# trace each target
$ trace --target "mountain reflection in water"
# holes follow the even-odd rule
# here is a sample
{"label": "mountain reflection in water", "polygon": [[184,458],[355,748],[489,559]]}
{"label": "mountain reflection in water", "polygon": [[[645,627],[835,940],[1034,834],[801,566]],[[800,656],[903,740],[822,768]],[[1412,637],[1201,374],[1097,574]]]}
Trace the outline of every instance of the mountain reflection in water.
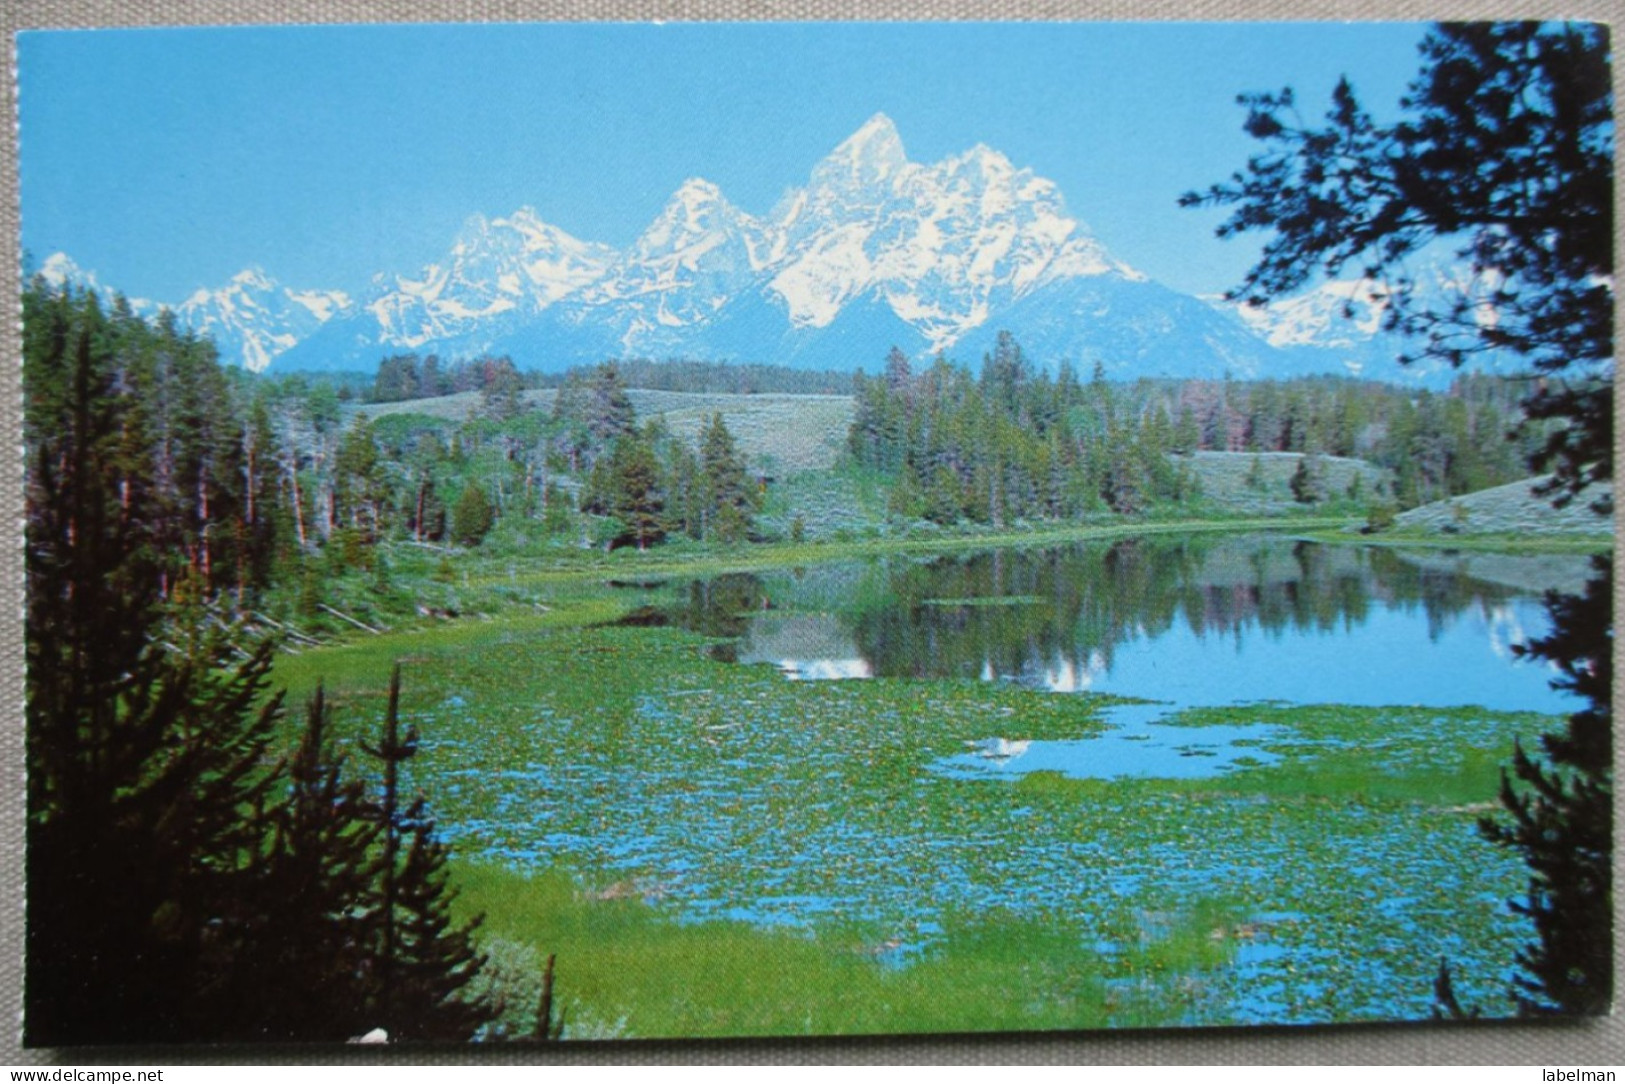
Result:
{"label": "mountain reflection in water", "polygon": [[1009,680],[1058,692],[1105,691],[1187,705],[1274,700],[1304,703],[1478,705],[1503,710],[1570,711],[1566,696],[1549,689],[1550,670],[1515,657],[1511,649],[1548,628],[1541,592],[1585,577],[1585,557],[1409,554],[1385,548],[1324,544],[1266,536],[1215,536],[1178,540],[1154,539],[849,563],[793,572],[735,574],[691,583],[665,611],[674,623],[729,641],[716,654],[733,662],[773,664],[794,680],[882,677]]}

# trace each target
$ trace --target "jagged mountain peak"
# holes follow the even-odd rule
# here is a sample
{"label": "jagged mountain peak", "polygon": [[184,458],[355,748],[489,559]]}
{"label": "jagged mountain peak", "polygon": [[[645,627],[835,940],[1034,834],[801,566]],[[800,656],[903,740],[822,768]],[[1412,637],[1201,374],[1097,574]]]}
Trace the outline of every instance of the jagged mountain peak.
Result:
{"label": "jagged mountain peak", "polygon": [[847,161],[880,163],[907,159],[899,132],[891,118],[883,112],[876,112],[838,146],[827,158]]}
{"label": "jagged mountain peak", "polygon": [[715,184],[702,178],[689,178],[681,184],[621,261],[621,266],[663,260],[675,256],[691,262],[711,250],[737,242],[749,245],[751,236],[760,233],[761,224],[729,202]]}
{"label": "jagged mountain peak", "polygon": [[237,286],[252,290],[265,291],[275,289],[277,284],[259,265],[252,265],[241,270],[231,277],[230,282],[233,286]]}
{"label": "jagged mountain peak", "polygon": [[810,187],[790,193],[775,212],[775,273],[769,287],[783,300],[794,328],[830,327],[846,305],[863,296],[879,302],[925,337],[933,348],[945,348],[992,317],[1002,307],[1051,282],[1077,276],[1116,275],[1132,280],[1143,276],[1111,257],[1083,224],[1067,214],[1057,187],[983,142],[928,166],[907,161],[893,125],[881,114],[815,169]]}
{"label": "jagged mountain peak", "polygon": [[699,177],[691,177],[684,180],[672,196],[670,203],[687,206],[698,206],[715,202],[726,202],[719,187],[709,180]]}
{"label": "jagged mountain peak", "polygon": [[352,330],[349,342],[372,340],[387,348],[435,348],[436,344],[480,346],[489,335],[492,322],[531,317],[603,276],[616,258],[613,248],[581,240],[545,221],[533,207],[523,205],[509,215],[491,218],[479,213],[467,217],[452,244],[447,262],[427,264],[414,278],[401,275],[374,278],[371,296],[364,308],[373,325]]}
{"label": "jagged mountain peak", "polygon": [[514,228],[524,230],[553,230],[557,229],[544,220],[533,207],[527,204],[521,206],[501,220]]}
{"label": "jagged mountain peak", "polygon": [[[257,310],[274,311],[281,308],[284,300],[293,296],[293,292],[282,287],[278,280],[259,265],[250,265],[230,276],[225,284],[217,288],[201,286],[175,309],[184,316],[193,313],[199,314],[198,320],[216,321],[223,307],[245,312]],[[323,290],[310,292],[332,294]]]}
{"label": "jagged mountain peak", "polygon": [[715,220],[743,220],[751,218],[729,201],[716,184],[703,178],[693,177],[687,179],[675,190],[651,226],[651,230],[662,221],[682,221],[694,228],[706,228],[705,223]]}
{"label": "jagged mountain peak", "polygon": [[989,178],[1013,176],[1017,171],[1008,157],[1001,152],[982,143],[977,143],[961,153],[949,156],[937,167],[950,174],[978,174]]}
{"label": "jagged mountain peak", "polygon": [[85,271],[69,256],[64,252],[58,251],[47,257],[35,272],[53,287],[59,289],[68,284],[73,284],[92,288],[96,286],[94,275]]}
{"label": "jagged mountain peak", "polygon": [[909,163],[899,134],[891,119],[882,113],[876,113],[813,168],[811,185],[816,189],[831,189],[844,192],[859,192],[885,186],[893,182]]}
{"label": "jagged mountain peak", "polygon": [[181,322],[214,340],[224,356],[253,371],[262,371],[278,356],[315,331],[325,321],[350,306],[350,297],[339,291],[295,291],[285,288],[261,266],[252,265],[232,275],[225,285],[217,289],[200,288],[174,309]]}

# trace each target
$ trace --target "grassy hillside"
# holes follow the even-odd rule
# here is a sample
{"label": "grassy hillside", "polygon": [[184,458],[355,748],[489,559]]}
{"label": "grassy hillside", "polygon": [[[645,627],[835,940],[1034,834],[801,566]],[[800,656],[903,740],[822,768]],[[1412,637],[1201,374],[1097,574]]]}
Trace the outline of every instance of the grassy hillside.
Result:
{"label": "grassy hillside", "polygon": [[[686,393],[629,388],[628,394],[640,420],[661,416],[674,433],[695,441],[705,417],[720,411],[746,460],[754,467],[782,477],[806,470],[824,470],[833,466],[844,443],[853,413],[853,402],[850,396],[822,395]],[[461,422],[479,407],[480,395],[474,391],[451,396],[358,406],[357,413],[370,418],[401,413],[417,413]],[[553,388],[523,392],[523,401],[529,409],[551,411],[556,392]]]}
{"label": "grassy hillside", "polygon": [[1589,506],[1596,498],[1613,491],[1610,485],[1598,486],[1563,509],[1553,508],[1550,498],[1535,495],[1531,489],[1543,479],[1535,478],[1488,489],[1415,508],[1397,516],[1397,527],[1419,532],[1470,535],[1548,535],[1581,534],[1605,535],[1612,533],[1612,522],[1592,511]]}
{"label": "grassy hillside", "polygon": [[[1303,509],[1291,490],[1291,480],[1304,456],[1299,453],[1198,452],[1183,461],[1197,475],[1203,502],[1222,508],[1250,513],[1275,513]],[[1324,475],[1324,491],[1329,500],[1352,497],[1367,501],[1383,499],[1392,493],[1393,472],[1358,459],[1324,456],[1319,458]]]}
{"label": "grassy hillside", "polygon": [[[807,539],[825,539],[879,529],[886,521],[890,480],[863,470],[832,472],[844,448],[856,405],[849,395],[694,393],[632,388],[627,391],[640,420],[660,417],[675,434],[694,443],[706,418],[720,412],[750,466],[776,478],[760,522],[773,536],[788,537],[797,519]],[[1200,452],[1182,461],[1199,478],[1201,506],[1215,512],[1254,516],[1302,513],[1312,507],[1296,501],[1290,482],[1304,456],[1296,453],[1234,453]],[[1393,473],[1362,460],[1319,456],[1327,501],[1379,501],[1392,494]],[[372,417],[409,413],[457,421],[467,420],[480,406],[479,392],[464,392],[457,395],[353,407],[358,415]],[[557,393],[553,388],[524,391],[521,399],[527,409],[550,413]]]}
{"label": "grassy hillside", "polygon": [[676,435],[695,441],[704,421],[712,412],[720,412],[748,462],[780,477],[808,470],[826,470],[833,466],[846,441],[853,414],[853,400],[848,396],[698,394],[634,389],[628,391],[640,419],[661,415]]}

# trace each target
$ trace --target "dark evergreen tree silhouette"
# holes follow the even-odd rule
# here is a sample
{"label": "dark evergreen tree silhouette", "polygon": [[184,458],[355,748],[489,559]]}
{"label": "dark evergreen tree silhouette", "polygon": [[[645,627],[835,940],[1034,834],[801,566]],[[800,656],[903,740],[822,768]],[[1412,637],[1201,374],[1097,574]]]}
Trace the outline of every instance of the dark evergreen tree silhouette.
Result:
{"label": "dark evergreen tree silhouette", "polygon": [[1519,951],[1517,961],[1523,972],[1515,978],[1514,998],[1522,1015],[1603,1013],[1609,1010],[1612,994],[1612,927],[1611,868],[1612,850],[1611,705],[1613,646],[1611,577],[1606,559],[1597,559],[1598,571],[1580,596],[1549,595],[1554,632],[1527,645],[1526,653],[1555,662],[1564,674],[1555,684],[1587,699],[1590,707],[1570,717],[1567,733],[1540,736],[1544,762],[1517,746],[1509,776],[1504,769],[1501,801],[1512,823],[1485,817],[1479,826],[1487,839],[1522,851],[1531,869],[1526,899],[1512,902],[1513,910],[1532,919],[1538,942]]}
{"label": "dark evergreen tree silhouette", "polygon": [[446,847],[434,836],[434,824],[421,794],[404,805],[401,799],[401,767],[418,753],[419,737],[414,725],[401,730],[399,719],[400,666],[392,669],[386,711],[378,744],[363,746],[368,754],[382,763],[383,783],[375,814],[380,833],[381,856],[377,866],[372,999],[378,1025],[387,1029],[392,1041],[467,1040],[492,1014],[491,1006],[463,992],[485,962],[472,940],[480,918],[456,927],[449,910],[455,893],[449,886]]}
{"label": "dark evergreen tree silhouette", "polygon": [[[1612,358],[1612,107],[1607,29],[1597,24],[1474,23],[1439,25],[1422,42],[1423,69],[1401,102],[1407,118],[1390,127],[1375,124],[1346,80],[1338,83],[1324,128],[1307,126],[1297,114],[1293,92],[1242,95],[1247,130],[1267,147],[1228,181],[1181,197],[1182,206],[1225,205],[1236,209],[1217,232],[1224,238],[1255,230],[1271,231],[1258,262],[1231,296],[1261,303],[1304,286],[1316,274],[1358,270],[1385,305],[1387,326],[1412,336],[1419,349],[1404,360],[1433,359],[1460,365],[1491,350],[1512,353],[1551,378],[1535,384],[1525,405],[1533,417],[1566,420],[1535,457],[1538,469],[1552,469],[1568,496],[1612,475],[1612,390],[1605,370]],[[1471,283],[1443,297],[1410,274],[1409,261],[1443,242],[1474,271]]]}
{"label": "dark evergreen tree silhouette", "polygon": [[331,735],[331,710],[320,684],[306,705],[304,728],[278,782],[285,792],[260,818],[271,827],[251,868],[255,935],[228,970],[233,982],[222,998],[232,1010],[217,1034],[232,1041],[341,1041],[370,1031],[378,1023],[363,990],[376,969],[370,953],[364,901],[370,898],[379,825],[360,778],[345,775],[346,757],[335,751]]}
{"label": "dark evergreen tree silhouette", "polygon": [[[1532,421],[1557,420],[1531,454],[1531,467],[1553,472],[1546,490],[1560,506],[1612,477],[1613,171],[1612,104],[1608,31],[1599,24],[1500,23],[1440,24],[1422,42],[1423,68],[1401,103],[1405,120],[1383,127],[1362,108],[1347,80],[1338,83],[1324,127],[1308,126],[1296,115],[1293,93],[1243,95],[1247,130],[1267,147],[1228,181],[1184,196],[1181,204],[1233,206],[1220,237],[1259,229],[1272,234],[1236,296],[1262,302],[1352,266],[1388,306],[1387,325],[1414,338],[1418,356],[1459,365],[1490,350],[1514,355],[1540,375],[1523,405]],[[1605,1012],[1612,996],[1612,915],[1611,562],[1601,558],[1584,596],[1550,600],[1555,631],[1530,649],[1561,666],[1565,686],[1591,701],[1561,733],[1541,737],[1542,759],[1518,749],[1501,798],[1512,824],[1488,819],[1482,827],[1488,839],[1520,850],[1532,872],[1527,897],[1513,905],[1533,921],[1537,941],[1520,952],[1513,996],[1522,1015]],[[1441,298],[1409,275],[1406,261],[1437,245],[1450,246],[1473,272],[1466,288]],[[1601,516],[1612,512],[1611,498],[1591,502]]]}
{"label": "dark evergreen tree silhouette", "polygon": [[96,298],[64,295],[29,313],[38,321],[27,365],[30,398],[29,441],[35,457],[28,485],[27,759],[28,763],[26,1037],[30,1043],[180,1040],[212,1029],[222,965],[251,934],[252,919],[239,902],[247,884],[241,857],[256,847],[260,810],[271,782],[262,761],[280,699],[263,695],[270,648],[265,644],[234,668],[222,666],[223,643],[196,635],[180,645],[157,642],[159,577],[146,519],[149,487],[127,450],[140,419],[115,391],[106,328]]}

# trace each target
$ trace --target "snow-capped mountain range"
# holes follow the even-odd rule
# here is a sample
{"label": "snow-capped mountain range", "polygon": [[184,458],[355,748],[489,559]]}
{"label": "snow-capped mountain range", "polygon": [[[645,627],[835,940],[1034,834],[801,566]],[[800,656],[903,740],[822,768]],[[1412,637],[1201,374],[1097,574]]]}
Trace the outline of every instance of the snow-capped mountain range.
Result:
{"label": "snow-capped mountain range", "polygon": [[[239,273],[221,290],[200,290],[173,308],[179,319],[216,340],[224,360],[253,369],[370,370],[382,356],[411,351],[453,358],[505,352],[522,367],[554,371],[611,357],[690,357],[848,370],[876,367],[893,344],[920,359],[939,351],[973,362],[1003,329],[1012,331],[1031,357],[1053,365],[1065,357],[1086,374],[1098,360],[1110,376],[1285,376],[1308,372],[1358,372],[1397,352],[1380,330],[1380,308],[1366,302],[1355,284],[1336,284],[1257,310],[1176,293],[1119,260],[1066,208],[1057,186],[983,144],[932,165],[911,162],[891,119],[877,114],[813,168],[806,186],[790,190],[764,218],[736,208],[709,180],[686,179],[640,236],[624,251],[573,237],[525,207],[503,217],[468,219],[444,259],[413,274],[378,274],[364,297],[283,287],[256,267]],[[96,281],[59,253],[39,269],[49,278]],[[1361,319],[1341,318],[1352,298]],[[155,313],[158,305],[139,300],[137,311]]]}

